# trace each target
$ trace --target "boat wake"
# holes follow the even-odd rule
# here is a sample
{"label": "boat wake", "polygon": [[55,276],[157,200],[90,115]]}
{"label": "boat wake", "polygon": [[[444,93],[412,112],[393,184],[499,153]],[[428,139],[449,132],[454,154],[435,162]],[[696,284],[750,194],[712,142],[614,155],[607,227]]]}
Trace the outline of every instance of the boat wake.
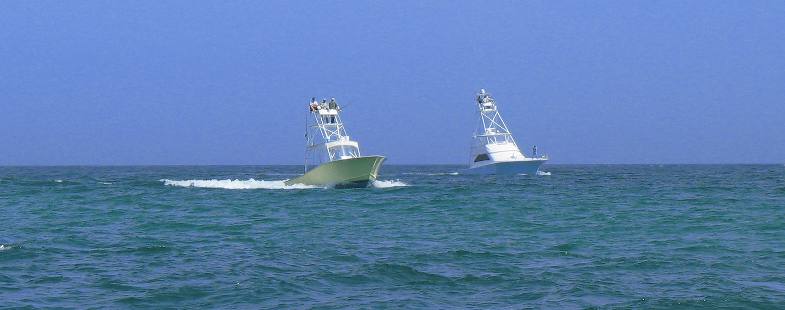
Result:
{"label": "boat wake", "polygon": [[375,180],[371,185],[375,188],[386,188],[401,187],[405,187],[410,185],[406,183],[399,180]]}
{"label": "boat wake", "polygon": [[285,185],[285,180],[277,180],[271,181],[250,179],[246,180],[241,180],[237,179],[233,180],[229,179],[219,180],[215,179],[207,180],[176,180],[163,179],[159,180],[167,186],[201,188],[228,189],[301,189],[318,188],[320,187],[297,184],[289,186]]}
{"label": "boat wake", "polygon": [[[204,180],[178,180],[163,179],[159,180],[167,186],[195,188],[230,189],[300,189],[323,188],[323,187],[305,185],[301,184],[296,184],[289,186],[285,185],[285,180],[270,180],[272,181],[251,179],[245,180],[233,179],[226,179],[220,180],[216,179]],[[408,184],[399,180],[377,180],[372,183],[372,187],[377,188],[389,188],[410,186]]]}
{"label": "boat wake", "polygon": [[435,176],[454,175],[459,175],[459,173],[457,172],[453,172],[433,173],[427,173],[411,172],[407,172],[405,173],[401,173],[404,175],[418,175]]}
{"label": "boat wake", "polygon": [[[539,176],[550,176],[551,174],[551,172],[537,171],[536,175]],[[516,175],[522,176],[526,176],[530,175],[525,173],[521,173]]]}

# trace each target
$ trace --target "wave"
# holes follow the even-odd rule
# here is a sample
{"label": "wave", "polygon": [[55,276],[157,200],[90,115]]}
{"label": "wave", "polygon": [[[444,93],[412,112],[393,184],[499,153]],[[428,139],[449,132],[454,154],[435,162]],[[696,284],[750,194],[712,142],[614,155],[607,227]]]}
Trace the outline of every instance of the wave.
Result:
{"label": "wave", "polygon": [[404,175],[419,175],[434,176],[453,175],[459,175],[459,173],[457,172],[453,172],[433,173],[426,173],[414,172],[410,172],[408,173],[401,173]]}
{"label": "wave", "polygon": [[[551,172],[540,171],[538,170],[536,174],[536,175],[541,176],[550,176],[551,174]],[[523,176],[528,176],[528,174],[524,173],[520,173],[516,175]]]}
{"label": "wave", "polygon": [[[204,180],[179,180],[161,179],[160,182],[167,186],[198,188],[233,189],[301,189],[320,188],[322,187],[297,184],[289,186],[285,185],[285,180],[275,180],[271,181],[250,179],[246,180],[233,179],[228,179],[220,180],[216,179]],[[405,187],[410,185],[399,180],[377,180],[372,183],[372,187],[377,188],[384,188]]]}
{"label": "wave", "polygon": [[183,187],[204,188],[227,189],[300,189],[317,188],[319,187],[299,184],[289,186],[285,185],[285,180],[277,180],[271,181],[250,179],[246,180],[241,180],[237,179],[233,180],[229,179],[219,180],[215,179],[205,180],[176,180],[162,179],[158,181],[162,182],[167,186]]}
{"label": "wave", "polygon": [[12,247],[10,245],[6,246],[7,245],[0,244],[0,251],[10,250]]}
{"label": "wave", "polygon": [[399,180],[375,180],[372,185],[375,188],[386,188],[401,187],[405,187],[410,185],[406,183]]}
{"label": "wave", "polygon": [[365,266],[366,276],[373,278],[388,278],[411,283],[439,283],[452,282],[452,278],[438,274],[419,270],[411,266],[391,263],[376,263],[376,264]]}

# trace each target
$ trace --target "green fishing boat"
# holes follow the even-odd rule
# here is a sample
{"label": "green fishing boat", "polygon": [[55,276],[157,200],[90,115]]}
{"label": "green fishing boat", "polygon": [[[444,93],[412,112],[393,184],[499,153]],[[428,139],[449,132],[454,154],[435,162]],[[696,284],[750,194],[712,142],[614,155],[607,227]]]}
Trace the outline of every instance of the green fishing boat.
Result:
{"label": "green fishing boat", "polygon": [[286,185],[298,184],[344,188],[368,187],[377,179],[380,168],[386,157],[381,156],[362,156],[357,142],[350,139],[344,127],[340,116],[341,108],[333,99],[328,103],[325,99],[320,103],[312,99],[309,109],[309,117],[307,122],[305,172],[302,176],[286,181]]}

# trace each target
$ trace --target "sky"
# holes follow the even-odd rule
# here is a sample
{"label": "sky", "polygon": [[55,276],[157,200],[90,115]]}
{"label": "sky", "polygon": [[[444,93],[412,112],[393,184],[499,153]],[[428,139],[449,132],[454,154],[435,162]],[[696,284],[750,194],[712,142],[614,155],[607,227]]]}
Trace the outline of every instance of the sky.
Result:
{"label": "sky", "polygon": [[521,148],[527,152],[534,144],[556,164],[615,163],[785,163],[785,1],[17,1],[0,1],[0,165],[128,165],[301,164],[304,150],[304,126],[309,98],[334,98],[345,107],[342,118],[351,137],[359,142],[363,155],[386,155],[390,164],[468,164],[471,136],[478,120],[473,96],[481,87],[494,94],[500,110]]}

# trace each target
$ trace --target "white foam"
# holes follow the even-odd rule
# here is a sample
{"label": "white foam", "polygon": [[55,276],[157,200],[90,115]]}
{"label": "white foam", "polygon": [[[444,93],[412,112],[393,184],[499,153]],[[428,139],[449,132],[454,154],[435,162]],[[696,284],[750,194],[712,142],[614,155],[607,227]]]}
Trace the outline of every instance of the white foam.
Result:
{"label": "white foam", "polygon": [[114,183],[110,182],[98,182],[101,184],[106,185],[110,185]]}
{"label": "white foam", "polygon": [[53,181],[57,183],[61,183],[64,181],[60,179],[56,179],[56,180]]}
{"label": "white foam", "polygon": [[401,173],[404,175],[420,175],[433,176],[452,175],[456,175],[460,174],[457,172],[453,172],[435,173],[422,173],[413,172],[409,173]]}
{"label": "white foam", "polygon": [[11,248],[11,246],[9,246],[11,245],[7,246],[0,244],[0,251],[10,250]]}
{"label": "white foam", "polygon": [[241,180],[237,179],[233,180],[229,179],[219,180],[215,179],[207,180],[176,180],[162,179],[158,181],[164,182],[164,185],[170,186],[204,188],[229,189],[299,189],[316,188],[318,187],[299,184],[289,186],[285,185],[285,180],[278,180],[270,181],[250,179],[246,180]]}
{"label": "white foam", "polygon": [[372,185],[375,188],[385,188],[402,187],[409,186],[409,185],[399,180],[375,180]]}
{"label": "white foam", "polygon": [[544,176],[550,176],[551,174],[551,172],[539,171],[538,169],[537,174],[537,175]]}

